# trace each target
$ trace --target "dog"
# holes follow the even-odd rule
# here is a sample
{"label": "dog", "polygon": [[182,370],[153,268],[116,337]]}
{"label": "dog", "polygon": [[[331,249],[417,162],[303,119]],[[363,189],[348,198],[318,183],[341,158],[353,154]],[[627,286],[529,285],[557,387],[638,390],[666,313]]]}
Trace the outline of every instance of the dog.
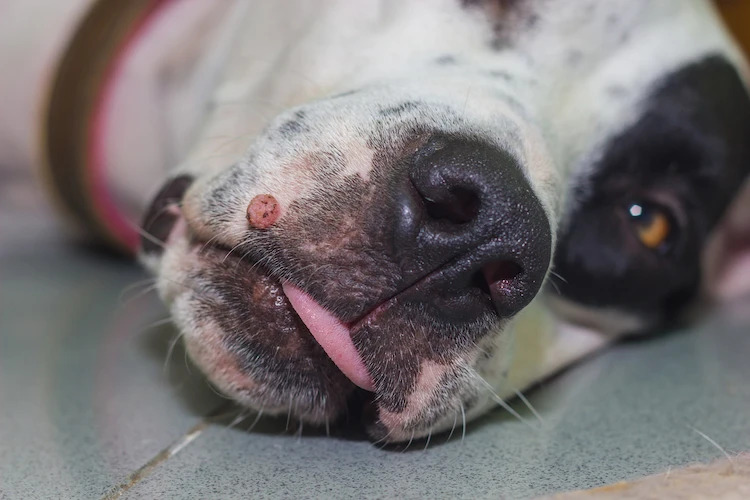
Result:
{"label": "dog", "polygon": [[[750,224],[750,100],[747,63],[709,0],[379,0],[370,2],[333,1],[246,3],[232,11],[221,53],[223,70],[201,132],[192,139],[188,155],[168,175],[143,216],[139,259],[153,272],[189,355],[218,389],[242,405],[270,415],[287,415],[313,425],[329,425],[358,405],[369,437],[382,443],[406,442],[464,425],[525,388],[624,335],[656,330],[678,319],[700,298],[740,296],[748,287]],[[66,117],[64,103],[53,98],[51,107]]]}

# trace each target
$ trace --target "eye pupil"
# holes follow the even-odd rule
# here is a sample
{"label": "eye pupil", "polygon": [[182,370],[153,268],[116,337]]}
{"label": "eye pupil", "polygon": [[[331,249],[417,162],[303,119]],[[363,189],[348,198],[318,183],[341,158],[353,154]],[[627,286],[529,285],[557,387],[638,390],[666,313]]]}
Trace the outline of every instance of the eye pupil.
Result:
{"label": "eye pupil", "polygon": [[634,203],[629,206],[628,211],[633,220],[634,228],[637,236],[641,243],[648,248],[654,250],[664,248],[670,236],[672,229],[670,219],[666,212],[658,207],[646,205],[641,203]]}

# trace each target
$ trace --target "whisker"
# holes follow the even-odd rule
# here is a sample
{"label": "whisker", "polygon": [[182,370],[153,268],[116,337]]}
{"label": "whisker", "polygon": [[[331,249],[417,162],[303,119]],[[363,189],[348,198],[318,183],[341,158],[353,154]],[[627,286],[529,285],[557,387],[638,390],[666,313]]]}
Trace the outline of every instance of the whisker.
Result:
{"label": "whisker", "polygon": [[665,478],[664,476],[665,481],[668,480],[672,470],[672,466],[669,466],[665,474]]}
{"label": "whisker", "polygon": [[401,452],[401,453],[405,453],[408,450],[412,443],[414,438],[415,431],[413,430],[411,434],[410,440],[408,442],[406,446]]}
{"label": "whisker", "polygon": [[126,307],[152,292],[158,290],[158,285],[155,281],[153,284],[147,287],[135,294],[132,297],[128,297],[125,301],[120,303],[120,307]]}
{"label": "whisker", "polygon": [[186,166],[200,165],[208,161],[213,159],[226,158],[231,157],[237,159],[237,154],[233,152],[229,153],[219,154],[212,154],[200,157],[201,158],[196,158],[184,164]]}
{"label": "whisker", "polygon": [[[242,254],[238,260],[235,266],[235,273],[239,268],[239,267],[245,258],[252,253],[252,249],[249,250]],[[259,259],[251,265],[249,271],[253,272],[256,268],[261,266],[261,262],[265,259],[271,258],[265,255]],[[242,242],[236,246],[241,246],[244,242]],[[235,249],[233,247],[232,251]]]}
{"label": "whisker", "polygon": [[169,278],[163,275],[158,278],[161,280],[167,281],[195,294],[196,299],[204,299],[202,297],[197,289],[183,282],[178,281],[174,279]]}
{"label": "whisker", "polygon": [[514,389],[515,394],[532,413],[539,421],[542,426],[546,425],[544,421],[541,416],[529,401],[522,393],[521,391]]}
{"label": "whisker", "polygon": [[[183,349],[183,359],[184,365],[188,374],[192,374],[192,370],[188,361],[188,356],[187,349]],[[210,389],[216,394],[222,397],[226,397],[222,395],[210,384],[208,384]]]}
{"label": "whisker", "polygon": [[457,423],[458,411],[456,411],[454,415],[454,420],[453,425],[449,434],[446,440],[446,442],[450,441],[451,438],[454,433]]}
{"label": "whisker", "polygon": [[476,376],[480,382],[484,384],[490,393],[492,398],[496,403],[521,422],[527,425],[533,429],[536,429],[530,423],[519,414],[498,395],[497,394],[489,383],[474,370],[467,366],[473,373],[475,377]]}
{"label": "whisker", "polygon": [[293,400],[293,396],[290,395],[289,401],[289,405],[286,423],[285,427],[285,431],[288,431],[291,417]]}
{"label": "whisker", "polygon": [[126,295],[132,291],[143,286],[152,285],[156,282],[156,278],[146,278],[148,279],[139,280],[124,287],[119,296],[117,301],[121,302],[124,300]]}
{"label": "whisker", "polygon": [[227,228],[223,230],[218,232],[213,236],[206,241],[202,246],[199,252],[203,252],[210,245],[216,240],[222,238],[231,232],[231,228]]}
{"label": "whisker", "polygon": [[[144,222],[143,226],[136,225],[137,228],[139,228],[145,232],[144,226],[148,226],[149,225],[160,216],[169,210],[173,208],[182,209],[183,204],[181,200],[176,199],[172,199],[151,216],[148,220]],[[132,220],[130,224],[134,224]]]}
{"label": "whisker", "polygon": [[426,451],[427,450],[430,443],[432,432],[432,430],[430,430],[428,434],[428,435],[425,446],[423,450],[424,451]]}
{"label": "whisker", "polygon": [[239,413],[237,417],[230,422],[226,428],[230,429],[240,424],[240,423],[248,418],[250,414],[250,412],[244,410]]}
{"label": "whisker", "polygon": [[558,295],[563,295],[559,287],[552,278],[551,280],[546,281],[551,284],[556,291]]}
{"label": "whisker", "polygon": [[[235,402],[232,398],[226,395],[219,392],[211,383],[207,384],[211,391],[216,395],[224,399],[233,403]],[[188,357],[184,358],[187,359],[187,358]]]}
{"label": "whisker", "polygon": [[549,272],[551,276],[555,277],[567,284],[568,282],[568,280],[567,280],[558,273],[552,270],[549,271]]}
{"label": "whisker", "polygon": [[255,419],[251,425],[247,430],[247,432],[251,432],[260,420],[263,414],[263,408],[261,408],[258,412]]}
{"label": "whisker", "polygon": [[163,241],[157,238],[153,235],[149,233],[139,225],[129,220],[126,220],[127,225],[128,225],[133,229],[142,237],[148,240],[158,246],[162,248],[166,248],[166,243]]}
{"label": "whisker", "polygon": [[387,439],[391,434],[393,430],[394,429],[390,429],[387,434],[380,439],[374,442],[373,441],[373,445],[376,445],[382,442],[384,442],[383,446],[379,448],[382,449],[389,444],[386,441]]}
{"label": "whisker", "polygon": [[172,322],[172,318],[170,315],[169,317],[163,318],[159,320],[154,321],[145,326],[141,329],[140,333],[144,333],[151,329],[167,324],[169,324]]}
{"label": "whisker", "polygon": [[178,332],[174,339],[171,340],[169,345],[163,367],[163,373],[168,373],[168,365],[174,350],[176,346],[183,334],[182,332]]}
{"label": "whisker", "polygon": [[722,452],[729,462],[732,467],[734,467],[734,463],[731,457],[728,452],[713,439],[703,432],[690,425],[686,426],[691,429],[705,439],[715,447],[721,452]]}
{"label": "whisker", "polygon": [[461,443],[464,443],[464,441],[466,433],[466,418],[464,406],[462,401],[461,400],[460,404],[462,419],[462,430]]}
{"label": "whisker", "polygon": [[241,134],[233,137],[228,135],[220,136],[215,136],[211,139],[217,139],[224,138],[228,139],[224,142],[216,145],[216,146],[212,151],[212,153],[217,154],[223,149],[241,140],[251,139],[259,135],[255,132],[248,132],[250,133]]}
{"label": "whisker", "polygon": [[[252,240],[252,235],[246,235],[245,237],[241,238],[239,242],[229,250],[229,251],[224,257],[221,262],[224,263],[229,256],[238,248],[251,242]],[[240,263],[244,258],[246,256],[253,250],[251,249],[241,256],[237,264],[236,270]]]}
{"label": "whisker", "polygon": [[472,89],[472,86],[470,85],[467,90],[465,97],[465,99],[463,105],[463,109],[462,113],[465,113],[465,111],[467,107],[470,93]]}

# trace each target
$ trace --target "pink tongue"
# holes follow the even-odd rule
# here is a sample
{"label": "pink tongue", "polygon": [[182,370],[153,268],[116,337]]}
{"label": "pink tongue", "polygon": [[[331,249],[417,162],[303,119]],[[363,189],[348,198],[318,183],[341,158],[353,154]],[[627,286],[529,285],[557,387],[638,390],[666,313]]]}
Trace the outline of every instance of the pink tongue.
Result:
{"label": "pink tongue", "polygon": [[312,335],[343,374],[349,378],[354,384],[368,391],[374,391],[374,384],[364,364],[351,339],[349,328],[316,302],[306,293],[290,283],[284,281],[282,285],[284,292],[295,310],[310,331]]}

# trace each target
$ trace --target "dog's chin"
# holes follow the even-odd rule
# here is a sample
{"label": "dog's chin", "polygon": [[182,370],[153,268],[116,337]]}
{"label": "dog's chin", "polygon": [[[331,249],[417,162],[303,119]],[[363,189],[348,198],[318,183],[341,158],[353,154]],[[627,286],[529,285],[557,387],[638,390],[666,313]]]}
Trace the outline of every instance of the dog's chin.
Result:
{"label": "dog's chin", "polygon": [[[215,386],[238,403],[270,415],[288,416],[315,425],[333,424],[348,415],[361,414],[360,422],[372,439],[395,442],[422,436],[455,422],[467,400],[475,396],[476,375],[469,366],[474,362],[472,356],[443,361],[424,359],[407,344],[395,355],[386,351],[385,368],[377,373],[370,373],[351,336],[353,325],[344,324],[298,287],[278,277],[260,263],[252,261],[240,251],[194,239],[182,219],[175,224],[159,266],[159,284],[162,297],[170,304],[172,315],[183,336],[187,353]],[[392,299],[358,321],[356,333],[372,335],[391,322],[397,327],[409,324],[413,330],[404,335],[429,334],[429,315],[392,306],[398,301]],[[415,380],[402,388],[397,384],[411,372]]]}

